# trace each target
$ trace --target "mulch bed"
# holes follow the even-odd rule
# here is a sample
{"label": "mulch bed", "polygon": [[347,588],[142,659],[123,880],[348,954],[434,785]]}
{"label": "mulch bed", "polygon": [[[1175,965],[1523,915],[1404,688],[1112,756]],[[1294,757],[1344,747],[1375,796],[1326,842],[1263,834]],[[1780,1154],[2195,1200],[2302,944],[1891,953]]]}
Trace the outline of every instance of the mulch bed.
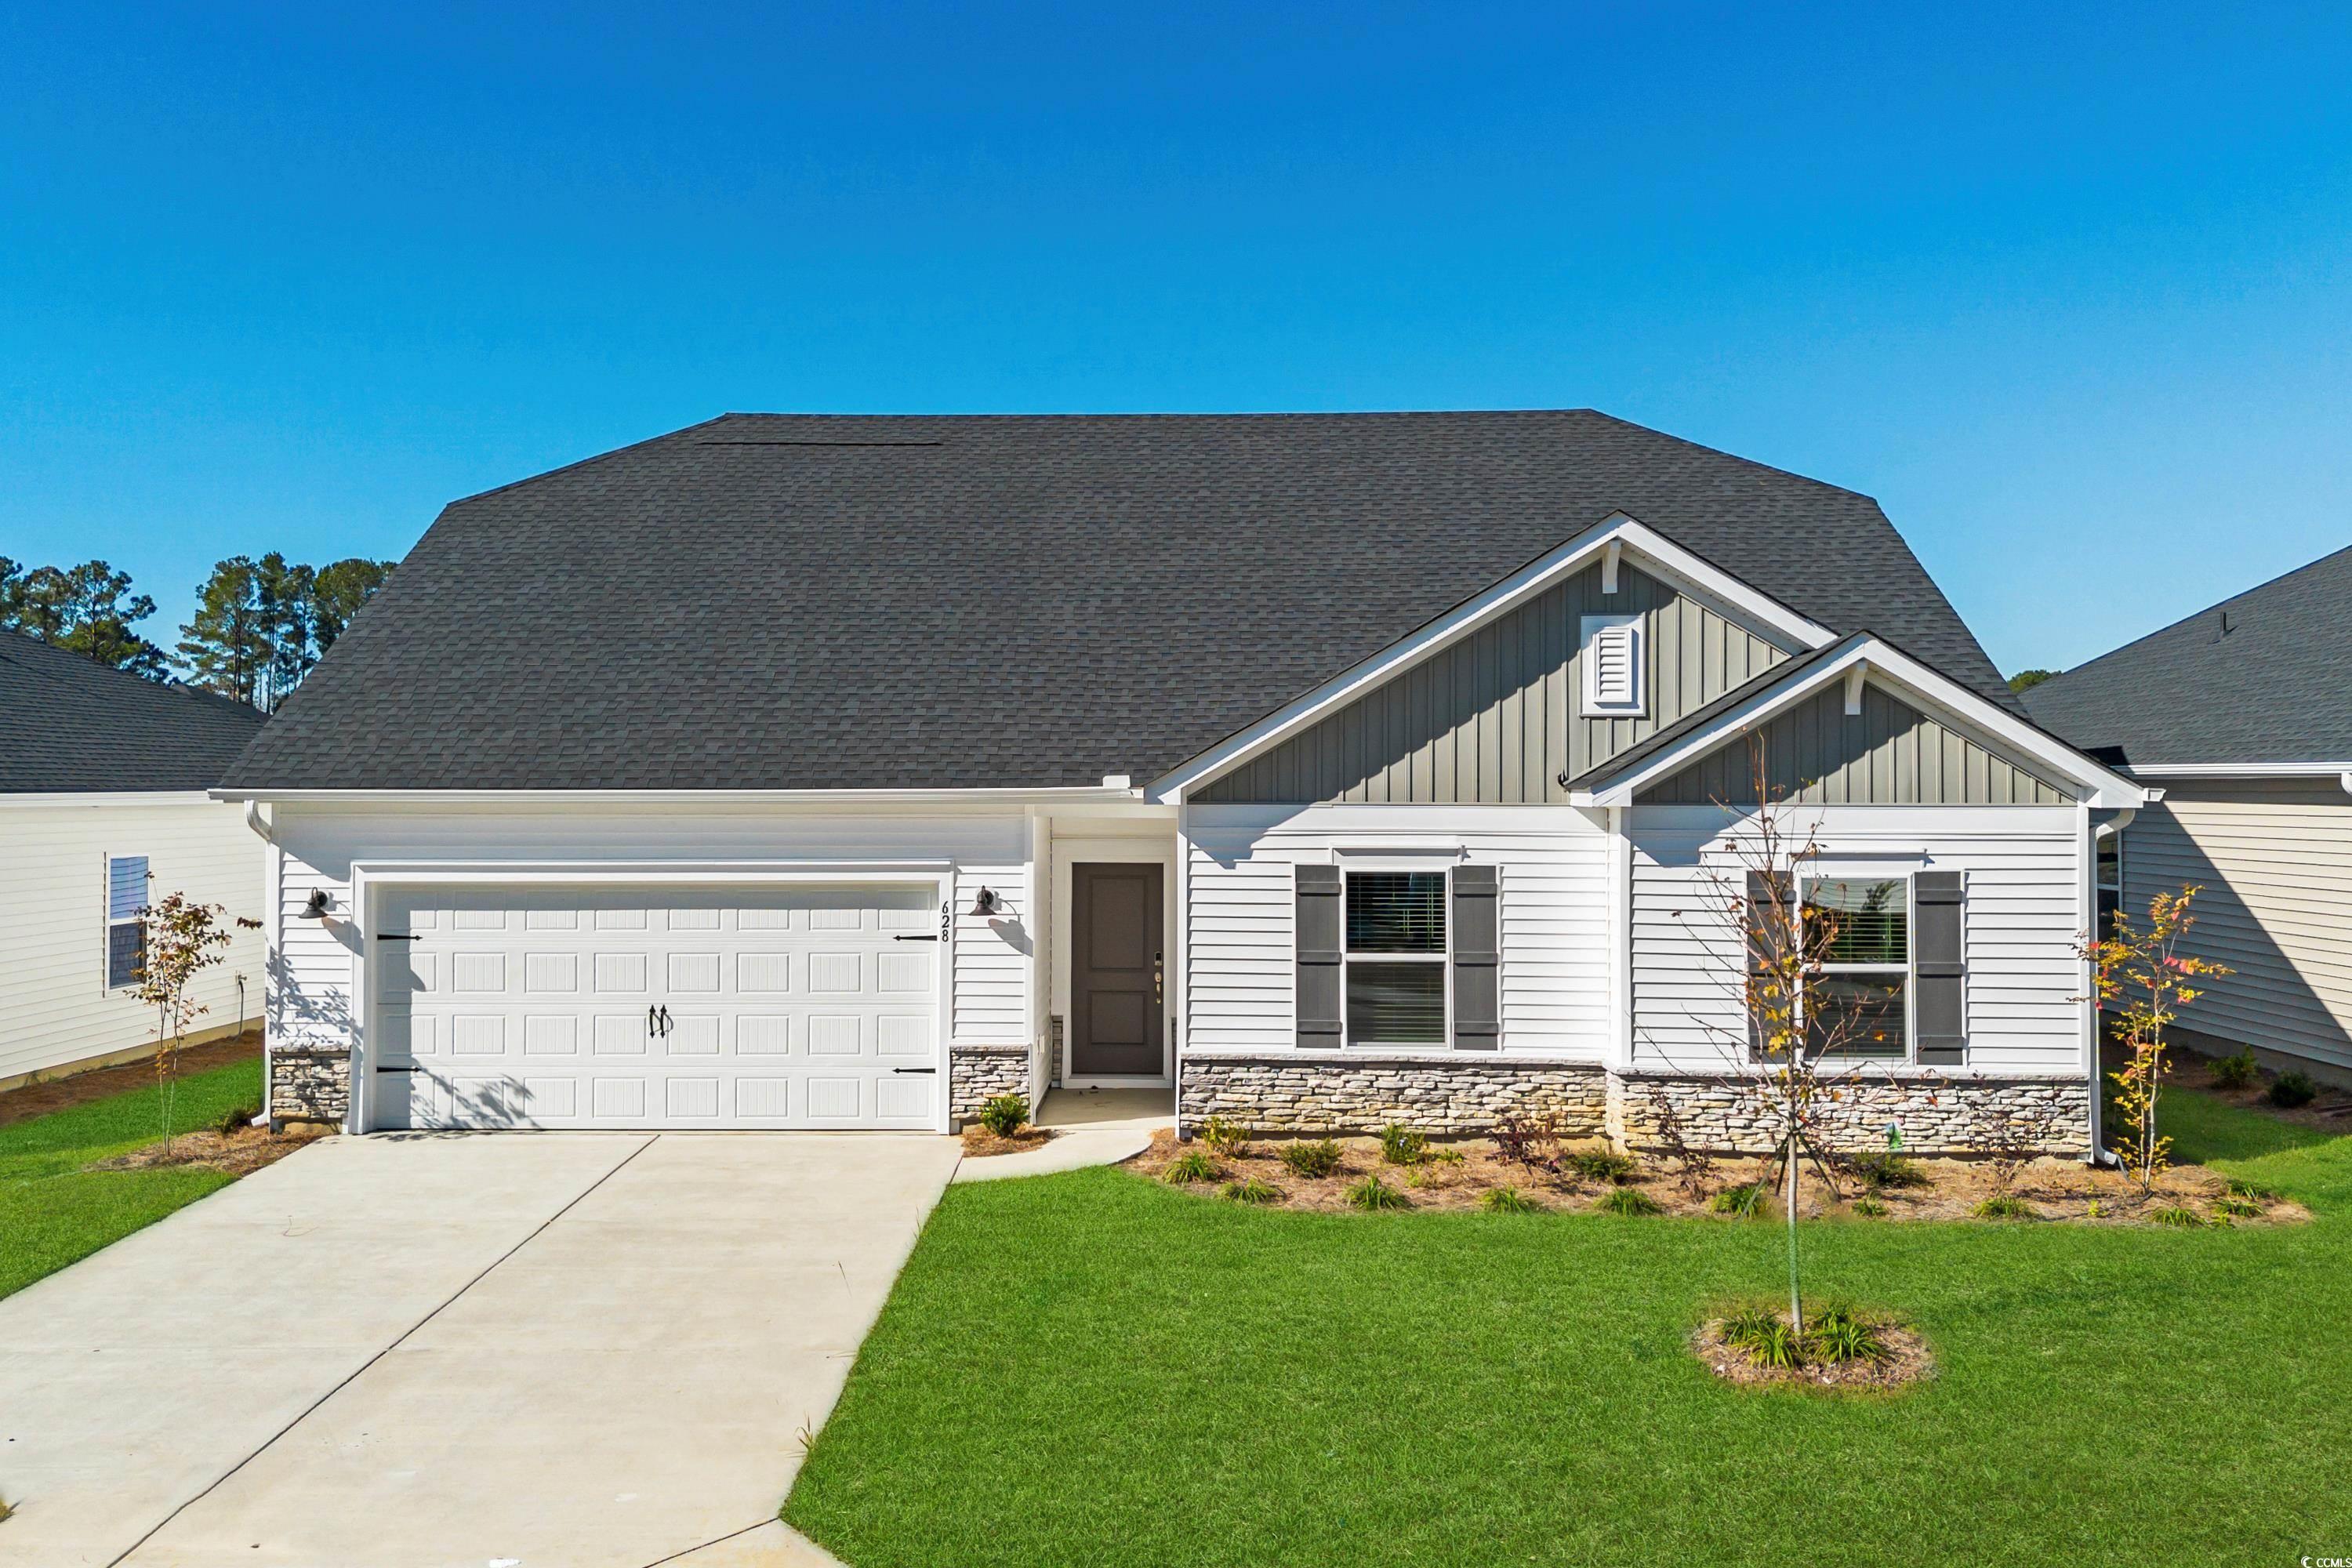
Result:
{"label": "mulch bed", "polygon": [[[156,1081],[152,1058],[115,1067],[92,1070],[29,1084],[0,1093],[0,1126],[135,1089]],[[257,1026],[241,1035],[185,1048],[180,1054],[181,1073],[188,1075],[261,1055],[263,1036]]]}
{"label": "mulch bed", "polygon": [[[1408,1168],[1384,1163],[1377,1138],[1341,1137],[1342,1165],[1327,1178],[1297,1177],[1280,1163],[1276,1152],[1285,1141],[1260,1136],[1237,1156],[1214,1157],[1218,1177],[1181,1189],[1213,1199],[1225,1183],[1258,1179],[1281,1192],[1279,1207],[1322,1212],[1357,1212],[1345,1197],[1345,1188],[1370,1173],[1401,1193],[1411,1208],[1440,1212],[1474,1212],[1485,1192],[1511,1186],[1549,1210],[1590,1211],[1613,1184],[1635,1188],[1670,1215],[1742,1224],[1744,1216],[1716,1212],[1709,1205],[1714,1194],[1751,1186],[1767,1173],[1766,1161],[1745,1157],[1717,1159],[1705,1174],[1688,1179],[1656,1160],[1641,1159],[1630,1179],[1616,1184],[1528,1169],[1501,1158],[1489,1140],[1470,1139],[1431,1144],[1441,1156]],[[2176,1165],[2159,1180],[2154,1198],[2147,1197],[2120,1172],[2093,1168],[2076,1161],[2045,1158],[2023,1165],[2010,1188],[2041,1220],[2104,1225],[2147,1225],[2160,1209],[2178,1205],[2209,1216],[2213,1201],[2227,1194],[2228,1181],[2199,1165]],[[1857,1182],[1842,1178],[1834,1194],[1808,1168],[1799,1186],[1800,1217],[1852,1216],[1859,1223],[1973,1219],[1972,1207],[1999,1191],[1993,1173],[1980,1162],[1923,1158],[1911,1162],[1926,1184],[1866,1193]],[[1206,1147],[1176,1143],[1172,1130],[1163,1130],[1127,1168],[1157,1181],[1178,1157]],[[2282,1199],[2263,1201],[2263,1215],[2234,1219],[2239,1226],[2300,1222],[2311,1216],[2300,1205]],[[1762,1204],[1759,1218],[1781,1216],[1786,1197],[1776,1191]],[[1866,1194],[1885,1208],[1883,1215],[1857,1215],[1853,1203]]]}
{"label": "mulch bed", "polygon": [[2197,1089],[2238,1109],[2337,1135],[2352,1131],[2352,1092],[2326,1083],[2319,1084],[2317,1097],[2304,1107],[2290,1109],[2273,1104],[2268,1098],[2269,1088],[2280,1075],[2268,1068],[2261,1069],[2254,1083],[2242,1089],[2225,1089],[2211,1079],[2212,1060],[2186,1052],[2174,1056],[2174,1067],[2168,1081]]}
{"label": "mulch bed", "polygon": [[1910,1328],[1894,1323],[1882,1323],[1876,1330],[1887,1351],[1883,1357],[1834,1362],[1816,1362],[1784,1367],[1757,1365],[1745,1352],[1726,1343],[1722,1336],[1725,1321],[1718,1319],[1703,1323],[1692,1337],[1692,1352],[1721,1379],[1737,1384],[1849,1391],[1893,1391],[1934,1377],[1937,1364],[1924,1339]]}
{"label": "mulch bed", "polygon": [[965,1127],[961,1133],[963,1155],[968,1158],[980,1158],[1026,1152],[1042,1146],[1055,1136],[1054,1131],[1025,1125],[1010,1137],[1001,1137],[976,1122]]}
{"label": "mulch bed", "polygon": [[323,1125],[296,1124],[280,1133],[272,1133],[265,1127],[245,1129],[229,1135],[212,1129],[178,1134],[167,1148],[162,1142],[83,1167],[90,1172],[164,1169],[205,1169],[242,1176],[276,1162],[320,1137],[332,1134],[333,1129]]}

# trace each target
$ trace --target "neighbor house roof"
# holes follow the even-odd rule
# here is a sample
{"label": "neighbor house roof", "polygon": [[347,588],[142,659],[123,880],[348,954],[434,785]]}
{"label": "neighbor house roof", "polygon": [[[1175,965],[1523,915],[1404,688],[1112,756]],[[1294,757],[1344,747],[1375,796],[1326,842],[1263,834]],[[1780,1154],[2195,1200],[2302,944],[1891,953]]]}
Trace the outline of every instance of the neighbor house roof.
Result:
{"label": "neighbor house roof", "polygon": [[1367,415],[890,417],[732,415],[452,504],[224,782],[230,789],[736,789],[1093,786],[1107,773],[1155,777],[1347,669],[1572,536],[1621,510],[1833,631],[1871,626],[1995,700],[2010,700],[1990,662],[1873,500],[1589,411]]}
{"label": "neighbor house roof", "polygon": [[2250,590],[2030,689],[2024,699],[2035,721],[2084,748],[2118,748],[2126,766],[2352,762],[2352,551],[2348,548]]}
{"label": "neighbor house roof", "polygon": [[249,706],[197,690],[149,681],[14,631],[0,631],[0,794],[199,791],[210,787],[265,723],[263,715]]}

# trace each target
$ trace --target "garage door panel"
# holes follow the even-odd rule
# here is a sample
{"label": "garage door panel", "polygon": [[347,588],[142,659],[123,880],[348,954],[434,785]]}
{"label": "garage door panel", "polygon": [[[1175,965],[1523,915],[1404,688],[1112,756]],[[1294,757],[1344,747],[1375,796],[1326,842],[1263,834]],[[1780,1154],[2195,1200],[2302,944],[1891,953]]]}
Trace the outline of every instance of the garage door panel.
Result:
{"label": "garage door panel", "polygon": [[892,940],[937,931],[936,895],[921,888],[397,889],[384,896],[380,931],[418,940],[375,944],[381,1066],[421,1070],[379,1075],[376,1125],[581,1127],[934,1127],[942,1084],[929,1066],[938,1053],[941,946]]}

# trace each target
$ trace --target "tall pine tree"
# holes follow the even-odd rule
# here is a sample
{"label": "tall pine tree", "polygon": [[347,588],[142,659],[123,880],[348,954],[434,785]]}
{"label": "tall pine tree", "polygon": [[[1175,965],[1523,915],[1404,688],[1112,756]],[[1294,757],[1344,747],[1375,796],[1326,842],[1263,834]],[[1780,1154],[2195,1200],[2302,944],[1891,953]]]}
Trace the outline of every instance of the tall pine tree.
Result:
{"label": "tall pine tree", "polygon": [[163,650],[134,630],[134,624],[155,613],[152,597],[131,593],[131,578],[97,559],[70,568],[43,566],[26,570],[15,561],[0,556],[0,626],[10,627],[117,668],[159,682],[168,678]]}
{"label": "tall pine tree", "polygon": [[219,562],[200,590],[197,613],[184,627],[178,654],[191,683],[271,711],[290,694],[390,574],[394,563],[354,557],[315,569],[273,552],[257,558],[236,556]]}

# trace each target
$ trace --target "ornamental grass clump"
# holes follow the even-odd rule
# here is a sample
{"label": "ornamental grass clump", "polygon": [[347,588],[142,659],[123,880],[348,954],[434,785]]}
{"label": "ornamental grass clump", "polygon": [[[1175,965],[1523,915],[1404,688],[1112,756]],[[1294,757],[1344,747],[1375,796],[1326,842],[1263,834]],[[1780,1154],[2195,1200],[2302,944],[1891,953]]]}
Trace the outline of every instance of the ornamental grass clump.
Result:
{"label": "ornamental grass clump", "polygon": [[1567,1154],[1562,1162],[1566,1167],[1582,1178],[1598,1182],[1621,1183],[1632,1177],[1636,1164],[1631,1157],[1612,1151],[1577,1151]]}
{"label": "ornamental grass clump", "polygon": [[1763,1212],[1765,1205],[1771,1195],[1770,1189],[1763,1183],[1754,1183],[1718,1191],[1709,1197],[1707,1206],[1711,1212],[1745,1217],[1752,1217]]}
{"label": "ornamental grass clump", "polygon": [[1198,1141],[1216,1157],[1223,1159],[1237,1159],[1246,1155],[1249,1149],[1247,1131],[1241,1124],[1223,1116],[1213,1115],[1205,1120],[1195,1131]]}
{"label": "ornamental grass clump", "polygon": [[2205,1216],[2186,1206],[2175,1205],[2156,1209],[2149,1215],[2150,1222],[2158,1226],[2178,1228],[2202,1228],[2210,1223]]}
{"label": "ornamental grass clump", "polygon": [[1318,1179],[1330,1176],[1340,1169],[1343,1151],[1335,1140],[1324,1140],[1293,1142],[1281,1145],[1277,1152],[1277,1157],[1285,1167],[1295,1175],[1307,1179]]}
{"label": "ornamental grass clump", "polygon": [[1281,1202],[1284,1195],[1281,1189],[1257,1177],[1227,1184],[1221,1190],[1220,1195],[1225,1200],[1247,1205],[1268,1205]]}
{"label": "ornamental grass clump", "polygon": [[1844,1162],[1848,1171],[1862,1186],[1874,1193],[1886,1190],[1925,1187],[1930,1183],[1927,1173],[1915,1162],[1898,1153],[1890,1152],[1868,1152],[1850,1156]]}
{"label": "ornamental grass clump", "polygon": [[1493,1188],[1481,1194],[1477,1205],[1482,1211],[1492,1214],[1528,1215],[1547,1212],[1544,1205],[1524,1193],[1516,1186],[1507,1184]]}
{"label": "ornamental grass clump", "polygon": [[1892,1352],[1885,1322],[1835,1304],[1817,1315],[1802,1333],[1782,1314],[1752,1306],[1724,1319],[1719,1333],[1721,1342],[1759,1369],[1791,1372],[1803,1367],[1885,1362]]}
{"label": "ornamental grass clump", "polygon": [[2029,1220],[2041,1218],[2040,1212],[2023,1199],[2011,1194],[1998,1194],[1977,1204],[1970,1211],[1975,1217],[1986,1219],[2016,1220]]}
{"label": "ornamental grass clump", "polygon": [[1220,1179],[1224,1173],[1204,1151],[1193,1150],[1181,1156],[1170,1163],[1163,1173],[1162,1180],[1169,1184],[1185,1185],[1207,1183]]}
{"label": "ornamental grass clump", "polygon": [[1006,1093],[991,1097],[982,1104],[977,1119],[982,1127],[997,1138],[1013,1138],[1027,1121],[1030,1110],[1029,1099],[1018,1093]]}
{"label": "ornamental grass clump", "polygon": [[1646,1194],[1635,1187],[1617,1186],[1610,1189],[1594,1205],[1594,1211],[1625,1216],[1654,1215],[1663,1212],[1661,1205]]}
{"label": "ornamental grass clump", "polygon": [[1367,1175],[1348,1185],[1344,1193],[1345,1201],[1352,1207],[1368,1212],[1406,1209],[1412,1205],[1403,1193],[1388,1186],[1376,1175]]}

